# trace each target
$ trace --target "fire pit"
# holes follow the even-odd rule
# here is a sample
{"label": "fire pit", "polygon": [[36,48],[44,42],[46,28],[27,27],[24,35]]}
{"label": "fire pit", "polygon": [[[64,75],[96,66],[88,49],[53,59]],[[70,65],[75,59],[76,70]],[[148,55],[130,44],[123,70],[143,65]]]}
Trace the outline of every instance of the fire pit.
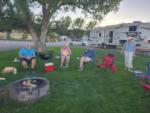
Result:
{"label": "fire pit", "polygon": [[9,89],[10,91],[10,97],[15,100],[20,101],[30,101],[35,100],[48,94],[49,86],[49,82],[46,78],[38,77],[30,77],[26,78],[16,81],[11,84]]}

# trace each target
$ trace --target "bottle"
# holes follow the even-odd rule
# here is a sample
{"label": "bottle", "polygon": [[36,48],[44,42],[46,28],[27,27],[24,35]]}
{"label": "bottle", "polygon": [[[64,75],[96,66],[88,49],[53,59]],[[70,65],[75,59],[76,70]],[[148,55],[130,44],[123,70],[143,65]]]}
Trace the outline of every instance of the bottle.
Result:
{"label": "bottle", "polygon": [[17,74],[17,69],[15,67],[13,70],[13,74]]}
{"label": "bottle", "polygon": [[78,60],[81,58],[77,57],[77,61]]}

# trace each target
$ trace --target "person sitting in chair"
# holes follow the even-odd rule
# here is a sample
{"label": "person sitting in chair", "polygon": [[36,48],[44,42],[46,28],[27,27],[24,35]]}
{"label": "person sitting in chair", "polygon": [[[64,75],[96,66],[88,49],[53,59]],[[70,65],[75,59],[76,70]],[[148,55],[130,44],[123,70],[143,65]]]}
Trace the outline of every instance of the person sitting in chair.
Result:
{"label": "person sitting in chair", "polygon": [[27,44],[25,47],[21,48],[19,52],[19,56],[21,61],[21,65],[22,65],[24,69],[28,70],[29,69],[28,64],[31,64],[31,70],[34,71],[36,65],[36,61],[35,56],[36,58],[35,49],[34,50],[31,46],[31,44]]}
{"label": "person sitting in chair", "polygon": [[72,53],[70,48],[69,47],[67,42],[65,42],[64,47],[62,47],[60,52],[61,56],[61,62],[60,67],[63,67],[64,62],[66,61],[66,68],[68,68],[68,65],[70,61],[70,57],[71,53]]}
{"label": "person sitting in chair", "polygon": [[92,46],[88,46],[90,47],[87,47],[87,49],[84,53],[84,54],[80,59],[80,64],[79,69],[80,67],[79,71],[83,71],[84,65],[84,63],[89,62],[93,60],[94,57],[95,59],[95,53],[96,53],[94,48]]}

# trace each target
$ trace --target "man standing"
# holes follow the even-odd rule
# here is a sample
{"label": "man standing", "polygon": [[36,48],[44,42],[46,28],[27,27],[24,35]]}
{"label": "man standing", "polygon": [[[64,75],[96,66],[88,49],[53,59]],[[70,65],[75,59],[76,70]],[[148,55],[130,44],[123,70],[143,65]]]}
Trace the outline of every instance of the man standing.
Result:
{"label": "man standing", "polygon": [[19,52],[19,56],[21,60],[21,63],[24,69],[25,68],[27,71],[29,69],[28,64],[31,64],[31,70],[34,71],[36,64],[36,59],[35,61],[36,54],[35,53],[35,49],[31,48],[31,44],[27,44],[25,48],[21,48]]}
{"label": "man standing", "polygon": [[128,38],[127,43],[126,41],[123,47],[122,52],[123,54],[124,52],[125,62],[125,68],[130,72],[134,71],[133,70],[133,63],[132,65],[133,58],[135,55],[135,53],[136,47],[132,40],[134,38],[132,36],[128,36]]}

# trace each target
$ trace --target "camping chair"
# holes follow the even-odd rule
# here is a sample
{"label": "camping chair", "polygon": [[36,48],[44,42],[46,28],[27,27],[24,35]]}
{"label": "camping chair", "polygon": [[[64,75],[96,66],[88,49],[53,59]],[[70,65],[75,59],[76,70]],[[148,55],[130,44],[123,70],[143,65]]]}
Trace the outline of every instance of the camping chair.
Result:
{"label": "camping chair", "polygon": [[[142,88],[145,89],[143,90],[147,92],[150,91],[150,62],[148,62],[147,65],[147,70],[145,74],[143,74],[144,76],[142,78],[141,82]],[[148,97],[150,94],[150,92],[149,94]]]}
{"label": "camping chair", "polygon": [[99,68],[106,69],[111,69],[111,70],[113,73],[117,71],[117,67],[114,63],[116,58],[115,57],[113,54],[108,54],[104,56],[103,59],[103,63],[101,64],[97,64],[98,69]]}
{"label": "camping chair", "polygon": [[143,89],[147,95],[143,97],[147,97],[150,96],[150,76],[144,76],[140,82]]}

